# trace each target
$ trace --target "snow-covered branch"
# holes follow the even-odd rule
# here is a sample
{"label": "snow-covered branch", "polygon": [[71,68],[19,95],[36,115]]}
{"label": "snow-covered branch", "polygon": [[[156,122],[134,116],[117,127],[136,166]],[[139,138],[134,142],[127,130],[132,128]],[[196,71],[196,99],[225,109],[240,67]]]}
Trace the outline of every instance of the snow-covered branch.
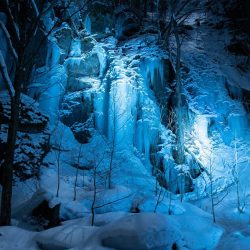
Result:
{"label": "snow-covered branch", "polygon": [[12,35],[14,40],[19,41],[20,39],[20,34],[19,29],[17,25],[14,20],[14,18],[12,14],[8,0],[4,0],[3,2],[4,8],[5,6],[6,13],[8,17],[8,22],[9,20],[8,24],[10,24],[10,28],[12,32],[12,34],[10,35]]}
{"label": "snow-covered branch", "polygon": [[36,4],[35,0],[31,0],[31,4],[35,12],[37,18],[39,15],[39,11]]}
{"label": "snow-covered branch", "polygon": [[18,56],[16,52],[14,47],[13,46],[10,35],[3,22],[1,20],[0,22],[0,27],[2,30],[5,36],[9,47],[16,61],[18,60]]}
{"label": "snow-covered branch", "polygon": [[9,76],[6,64],[3,56],[1,50],[0,53],[0,71],[3,78],[4,84],[5,82],[6,87],[9,92],[11,98],[13,98],[15,95],[15,90],[13,86],[12,82]]}

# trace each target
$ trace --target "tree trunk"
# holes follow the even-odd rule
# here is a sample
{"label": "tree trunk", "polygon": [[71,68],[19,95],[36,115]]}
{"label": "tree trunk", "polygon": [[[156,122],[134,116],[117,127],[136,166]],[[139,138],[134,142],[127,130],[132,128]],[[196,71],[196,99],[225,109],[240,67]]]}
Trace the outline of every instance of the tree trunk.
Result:
{"label": "tree trunk", "polygon": [[97,190],[96,183],[96,174],[97,174],[96,172],[97,170],[95,166],[94,173],[94,178],[93,183],[94,181],[93,185],[94,183],[93,198],[93,199],[91,207],[91,213],[92,215],[91,220],[91,224],[93,227],[95,220],[95,208],[96,196],[97,192],[96,188]]}
{"label": "tree trunk", "polygon": [[16,73],[15,82],[14,87],[15,85],[15,96],[11,100],[11,116],[9,124],[7,141],[7,145],[5,159],[3,166],[3,183],[2,188],[1,205],[0,226],[6,226],[11,224],[11,205],[12,193],[13,171],[13,166],[15,153],[15,149],[17,134],[19,119],[20,94],[21,90],[21,85],[23,77],[23,72],[19,69]]}

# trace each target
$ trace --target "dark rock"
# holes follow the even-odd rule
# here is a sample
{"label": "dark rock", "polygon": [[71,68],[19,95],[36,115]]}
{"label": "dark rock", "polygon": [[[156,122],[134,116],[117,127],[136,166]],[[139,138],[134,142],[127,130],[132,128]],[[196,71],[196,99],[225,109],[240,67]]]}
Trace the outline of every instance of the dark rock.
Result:
{"label": "dark rock", "polygon": [[84,53],[86,53],[90,51],[94,48],[96,42],[95,41],[92,37],[86,37],[82,39],[81,40],[81,51]]}
{"label": "dark rock", "polygon": [[234,100],[238,100],[241,99],[242,95],[242,89],[240,87],[236,86],[233,85],[228,83],[228,81],[225,81],[225,87],[227,91],[229,96]]}
{"label": "dark rock", "polygon": [[132,36],[138,32],[139,32],[140,28],[140,21],[138,17],[135,12],[131,11],[131,9],[127,9],[125,8],[120,11],[116,13],[116,38],[122,40],[128,37]]}
{"label": "dark rock", "polygon": [[95,1],[91,6],[90,12],[88,14],[91,20],[91,29],[92,33],[97,33],[99,34],[106,33],[107,29],[108,30],[112,31],[115,25],[115,20],[114,18],[112,5],[107,2]]}
{"label": "dark rock", "polygon": [[238,42],[231,43],[231,44],[227,46],[227,49],[232,53],[237,55],[248,56],[249,58],[250,54],[250,46],[248,41],[236,41]]}
{"label": "dark rock", "polygon": [[63,244],[58,242],[59,243],[53,242],[47,242],[39,241],[38,239],[37,244],[39,248],[39,249],[44,250],[65,250],[70,249],[64,245]]}
{"label": "dark rock", "polygon": [[221,21],[217,23],[214,25],[214,28],[219,30],[223,29],[225,24],[224,21]]}
{"label": "dark rock", "polygon": [[186,30],[193,30],[194,29],[192,25],[183,25],[182,27]]}
{"label": "dark rock", "polygon": [[92,123],[87,121],[88,122],[82,123],[76,123],[71,126],[71,129],[77,141],[81,143],[87,143],[91,137],[91,134],[90,129],[93,128],[93,124]]}
{"label": "dark rock", "polygon": [[47,225],[44,226],[44,228],[49,228],[57,226],[60,224],[60,219],[59,215],[60,209],[60,204],[55,205],[53,208],[50,207],[48,201],[44,200],[40,205],[35,208],[34,208],[32,212],[32,216],[36,217],[38,221],[48,221]]}
{"label": "dark rock", "polygon": [[32,39],[32,47],[36,50],[37,50],[36,55],[34,58],[34,63],[36,68],[42,67],[46,65],[46,60],[48,48],[47,42],[43,42],[41,45],[39,50],[36,49],[37,47],[37,41],[46,41],[45,33],[40,29],[38,29],[36,33],[36,35],[35,39]]}
{"label": "dark rock", "polygon": [[249,113],[250,113],[250,90],[242,89],[242,101],[246,111]]}

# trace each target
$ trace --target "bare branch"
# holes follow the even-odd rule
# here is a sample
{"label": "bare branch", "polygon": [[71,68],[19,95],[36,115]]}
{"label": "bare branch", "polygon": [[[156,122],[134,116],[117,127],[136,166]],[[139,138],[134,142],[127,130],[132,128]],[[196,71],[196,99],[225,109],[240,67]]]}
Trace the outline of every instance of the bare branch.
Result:
{"label": "bare branch", "polygon": [[125,199],[133,195],[134,194],[136,193],[135,192],[128,194],[128,195],[112,201],[106,203],[98,206],[93,207],[96,209],[101,208],[108,205],[112,204]]}
{"label": "bare branch", "polygon": [[10,79],[6,64],[3,56],[1,50],[0,52],[0,71],[1,73],[5,84],[11,98],[13,98],[15,95],[15,90],[12,83],[11,79]]}
{"label": "bare branch", "polygon": [[31,4],[35,12],[37,18],[39,15],[39,11],[37,6],[35,2],[35,0],[31,0]]}
{"label": "bare branch", "polygon": [[9,2],[8,0],[4,0],[3,3],[3,5],[5,9],[6,13],[8,17],[9,25],[10,23],[11,35],[12,35],[15,42],[19,42],[20,40],[19,32],[16,25],[15,21],[9,6]]}
{"label": "bare branch", "polygon": [[16,61],[18,60],[18,56],[13,46],[10,35],[3,22],[0,19],[0,28],[2,29],[7,41],[9,47]]}

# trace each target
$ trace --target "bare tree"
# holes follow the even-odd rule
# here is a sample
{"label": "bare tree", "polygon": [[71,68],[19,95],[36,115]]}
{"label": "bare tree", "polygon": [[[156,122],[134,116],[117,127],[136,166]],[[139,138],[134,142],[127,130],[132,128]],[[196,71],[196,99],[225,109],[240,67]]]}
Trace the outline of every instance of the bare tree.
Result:
{"label": "bare tree", "polygon": [[95,207],[96,203],[97,189],[97,172],[99,165],[101,162],[100,160],[100,162],[94,165],[93,174],[93,198],[91,206],[91,215],[92,215],[91,219],[91,223],[92,227],[94,225],[95,217]]}
{"label": "bare tree", "polygon": [[[82,149],[82,145],[81,143],[80,147],[77,160],[76,171],[75,179],[74,190],[74,196],[73,200],[76,200],[77,191],[77,187],[78,177],[80,164],[81,154]],[[84,174],[83,176],[83,188],[84,186]]]}
{"label": "bare tree", "polygon": [[104,202],[103,204],[97,205],[98,198],[98,194],[99,194],[104,191],[100,188],[100,183],[98,182],[102,182],[103,176],[103,172],[101,166],[106,157],[105,158],[105,153],[101,155],[100,155],[96,157],[95,160],[90,160],[90,162],[93,167],[91,171],[92,171],[93,191],[93,195],[91,205],[91,225],[93,226],[95,222],[95,219],[96,209],[102,208],[103,207],[120,201],[126,199],[134,194],[135,193],[131,193],[122,197],[108,202]]}
{"label": "bare tree", "polygon": [[160,188],[160,190],[158,195],[157,198],[156,204],[155,205],[154,212],[155,214],[159,205],[164,199],[166,191],[165,188],[164,189],[161,185]]}
{"label": "bare tree", "polygon": [[236,189],[237,203],[237,208],[239,213],[242,213],[244,210],[244,206],[242,206],[240,198],[240,183],[239,172],[239,168],[238,163],[239,165],[238,156],[238,150],[237,141],[235,137],[234,144],[234,162],[235,162],[232,169],[232,173],[234,181],[236,185]]}
{"label": "bare tree", "polygon": [[[10,48],[14,56],[16,67],[13,83],[11,81],[2,54],[0,56],[1,73],[3,77],[3,80],[9,92],[11,100],[11,115],[8,132],[6,153],[4,157],[3,170],[3,183],[1,205],[0,225],[10,225],[11,221],[11,207],[12,189],[13,167],[16,139],[19,120],[21,90],[27,82],[33,65],[33,61],[26,61],[27,55],[31,55],[33,49],[30,41],[36,36],[35,32],[41,24],[40,21],[42,14],[42,10],[40,13],[34,1],[25,1],[13,7],[11,5],[8,0],[3,0],[2,3],[3,10],[7,17],[9,29],[9,34],[4,32]],[[24,12],[26,14],[28,9],[30,14],[24,17]],[[30,22],[30,18],[34,20],[34,22]],[[4,29],[3,23],[1,26]]]}
{"label": "bare tree", "polygon": [[214,165],[215,159],[211,151],[209,158],[208,169],[206,172],[207,176],[208,174],[209,182],[209,193],[211,201],[211,207],[213,220],[214,224],[216,222],[216,218],[215,207],[221,203],[229,193],[229,189],[227,186],[223,192],[219,192],[215,189],[214,180],[215,182],[214,170],[215,172],[215,167]]}
{"label": "bare tree", "polygon": [[60,131],[60,137],[59,142],[57,146],[59,146],[56,149],[57,153],[56,154],[57,172],[57,186],[56,197],[59,197],[60,185],[60,173],[61,157],[61,152],[63,151],[62,147],[64,130]]}
{"label": "bare tree", "polygon": [[183,0],[185,1],[177,0],[170,0],[164,8],[168,11],[166,16],[164,20],[166,25],[162,32],[162,38],[164,39],[164,43],[165,47],[169,50],[171,56],[170,45],[170,39],[172,35],[174,38],[176,50],[175,63],[175,92],[174,99],[175,97],[174,109],[176,113],[175,129],[176,139],[176,162],[179,166],[185,163],[185,156],[184,133],[184,129],[183,122],[184,124],[183,104],[182,100],[184,96],[183,91],[183,87],[181,71],[181,46],[182,44],[180,34],[180,30],[183,23],[193,12],[196,8],[198,1],[194,0]]}
{"label": "bare tree", "polygon": [[210,181],[209,185],[210,183],[210,193],[211,205],[213,220],[214,224],[216,222],[215,211],[214,189],[213,182],[214,182],[213,175],[213,169],[214,159],[211,153],[210,159],[209,157],[208,176]]}
{"label": "bare tree", "polygon": [[246,160],[240,160],[238,154],[238,146],[240,142],[240,140],[236,138],[236,135],[233,142],[234,146],[234,159],[232,163],[231,164],[224,160],[223,161],[224,168],[230,169],[232,176],[234,185],[235,183],[236,191],[236,197],[237,209],[239,213],[243,213],[245,208],[248,196],[246,194],[243,187],[241,180],[242,175],[241,177],[240,171],[239,164],[245,163],[248,161]]}

